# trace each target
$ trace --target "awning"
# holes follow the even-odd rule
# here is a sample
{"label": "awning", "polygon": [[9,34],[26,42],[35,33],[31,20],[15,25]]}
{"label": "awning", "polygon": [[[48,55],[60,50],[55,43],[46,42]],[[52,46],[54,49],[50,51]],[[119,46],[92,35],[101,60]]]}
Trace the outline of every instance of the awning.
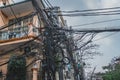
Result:
{"label": "awning", "polygon": [[14,4],[6,6],[1,8],[1,10],[5,16],[7,16],[9,19],[14,18],[15,18],[15,16],[19,17],[27,15],[30,13],[34,12],[34,9],[31,1],[25,1],[21,2]]}

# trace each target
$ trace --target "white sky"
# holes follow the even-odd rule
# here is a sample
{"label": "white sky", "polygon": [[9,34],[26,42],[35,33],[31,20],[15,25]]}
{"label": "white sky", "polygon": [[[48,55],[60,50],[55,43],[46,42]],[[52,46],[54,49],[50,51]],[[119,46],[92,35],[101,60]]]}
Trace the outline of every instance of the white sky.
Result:
{"label": "white sky", "polygon": [[[118,56],[120,55],[120,48],[119,50],[120,46],[120,42],[119,44],[120,38],[120,33],[116,33],[116,34],[106,38],[102,39],[98,41],[95,42],[100,45],[99,51],[104,54],[102,55],[104,56],[98,56],[93,60],[92,61],[93,67],[97,65],[97,67],[96,71],[102,71],[101,66],[107,65],[113,57]],[[119,7],[120,5],[120,0],[49,0],[52,4],[53,6],[57,6],[61,7],[61,10],[78,10],[89,9],[104,8],[115,7]],[[120,18],[120,15],[116,16],[108,16],[92,17],[72,17],[74,18],[63,17],[66,19],[69,26],[82,24],[86,23],[90,23],[92,22],[106,20]],[[90,27],[95,27],[97,28],[113,26],[120,26],[120,22],[118,21],[114,22],[113,20],[113,22],[103,23],[94,25],[86,26],[81,26],[85,28]],[[97,38],[100,38],[105,36],[109,34],[112,34],[110,33],[105,33],[98,35]],[[22,1],[20,0],[15,0],[18,1]],[[82,27],[78,27],[76,28],[80,28]]]}
{"label": "white sky", "polygon": [[[120,42],[120,33],[115,33],[115,34],[109,37],[103,39],[99,39],[101,40],[94,42],[100,45],[99,51],[104,54],[102,55],[104,56],[96,56],[96,58],[92,60],[92,63],[91,61],[93,67],[97,65],[97,67],[96,71],[102,71],[101,65],[102,66],[107,65],[111,60],[113,57],[118,56],[120,55],[120,48],[119,50],[120,45],[119,40]],[[58,0],[60,1],[56,0],[48,0],[53,4],[51,5],[60,6],[61,8],[61,10],[78,10],[91,9],[104,8],[115,7],[119,7],[120,5],[120,0]],[[72,18],[64,17],[67,21],[69,26],[76,25],[84,24],[85,23],[89,23],[93,22],[106,20],[120,18],[120,15],[116,16],[108,16],[92,17],[74,17]],[[107,27],[112,26],[110,27],[116,26],[120,26],[120,22],[118,21],[114,22],[113,20],[113,22],[103,23],[94,25],[86,26],[81,26],[83,27],[82,28],[93,27],[97,27],[95,28],[99,27],[97,28]],[[98,39],[107,35],[112,34],[110,33],[102,33],[97,36]],[[81,27],[77,27],[77,28],[81,28]]]}

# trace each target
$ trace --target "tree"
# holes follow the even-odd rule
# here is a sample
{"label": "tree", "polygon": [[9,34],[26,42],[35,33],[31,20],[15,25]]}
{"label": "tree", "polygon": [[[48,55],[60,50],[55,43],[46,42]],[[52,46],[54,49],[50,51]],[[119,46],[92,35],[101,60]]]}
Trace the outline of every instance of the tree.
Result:
{"label": "tree", "polygon": [[89,59],[93,59],[93,57],[97,55],[101,55],[101,53],[96,50],[99,48],[99,45],[93,43],[95,42],[92,41],[96,35],[95,33],[81,33],[81,36],[80,34],[76,34],[74,40],[75,43],[77,47],[73,50],[79,53],[76,54],[79,54],[78,58],[79,56],[79,61],[84,62],[88,61]]}
{"label": "tree", "polygon": [[79,76],[80,80],[84,80],[84,68],[86,65],[86,61],[87,63],[88,59],[93,59],[93,56],[97,55],[101,54],[100,53],[96,51],[99,46],[99,45],[93,43],[92,39],[93,41],[93,39],[96,35],[96,33],[85,33],[87,32],[79,34],[74,34],[73,36],[75,47],[73,48],[74,54],[73,53],[74,57],[75,61],[76,61],[76,65],[79,65],[77,66],[78,68],[78,72],[79,70],[78,78]]}
{"label": "tree", "polygon": [[[108,66],[104,66],[103,69],[107,69],[108,70],[103,76],[103,80],[120,80],[120,75],[119,77],[120,73],[120,67],[119,60],[117,63],[116,60],[113,60],[112,63],[111,62]],[[110,64],[111,64],[111,65],[110,66]]]}
{"label": "tree", "polygon": [[12,56],[11,57],[9,60],[9,62],[7,68],[7,75],[6,80],[26,80],[26,59],[24,57],[20,56],[14,56],[16,55]]}

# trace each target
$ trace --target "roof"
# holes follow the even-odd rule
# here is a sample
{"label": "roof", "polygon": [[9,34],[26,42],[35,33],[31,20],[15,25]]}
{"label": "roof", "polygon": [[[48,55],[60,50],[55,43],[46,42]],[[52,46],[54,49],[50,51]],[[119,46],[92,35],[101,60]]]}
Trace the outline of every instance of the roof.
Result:
{"label": "roof", "polygon": [[7,5],[5,6],[1,6],[0,9],[12,6],[19,4],[26,3],[24,2],[29,2],[31,0],[25,0],[23,1],[14,3],[14,4]]}
{"label": "roof", "polygon": [[20,16],[21,18],[22,15],[25,16],[25,14],[33,12],[34,10],[33,6],[31,1],[24,1],[17,3],[13,4],[3,7],[1,7],[1,12],[2,10],[3,14],[9,18],[15,17],[15,16],[19,17]]}
{"label": "roof", "polygon": [[[32,0],[26,0],[24,1],[13,4],[2,7],[0,7],[0,9],[5,16],[9,18],[7,19],[11,19],[14,18],[16,17],[14,16],[19,17],[25,16],[33,12],[35,12],[34,5],[33,7]],[[44,8],[44,3],[43,5],[42,1],[38,0],[35,1],[39,4],[39,7]]]}

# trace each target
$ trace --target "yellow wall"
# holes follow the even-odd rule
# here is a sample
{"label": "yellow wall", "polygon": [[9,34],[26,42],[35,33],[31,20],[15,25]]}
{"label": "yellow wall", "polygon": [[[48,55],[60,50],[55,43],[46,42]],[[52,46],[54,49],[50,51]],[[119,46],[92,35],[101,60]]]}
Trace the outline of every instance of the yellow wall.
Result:
{"label": "yellow wall", "polygon": [[15,17],[16,15],[17,18],[25,16],[30,14],[34,11],[32,9],[31,11],[24,13],[19,14],[15,14],[15,16],[14,15],[9,17],[8,16],[9,20],[11,19],[14,19]]}
{"label": "yellow wall", "polygon": [[1,10],[0,12],[0,27],[6,25],[4,24],[8,24],[8,20],[7,16],[5,16],[2,12]]}

